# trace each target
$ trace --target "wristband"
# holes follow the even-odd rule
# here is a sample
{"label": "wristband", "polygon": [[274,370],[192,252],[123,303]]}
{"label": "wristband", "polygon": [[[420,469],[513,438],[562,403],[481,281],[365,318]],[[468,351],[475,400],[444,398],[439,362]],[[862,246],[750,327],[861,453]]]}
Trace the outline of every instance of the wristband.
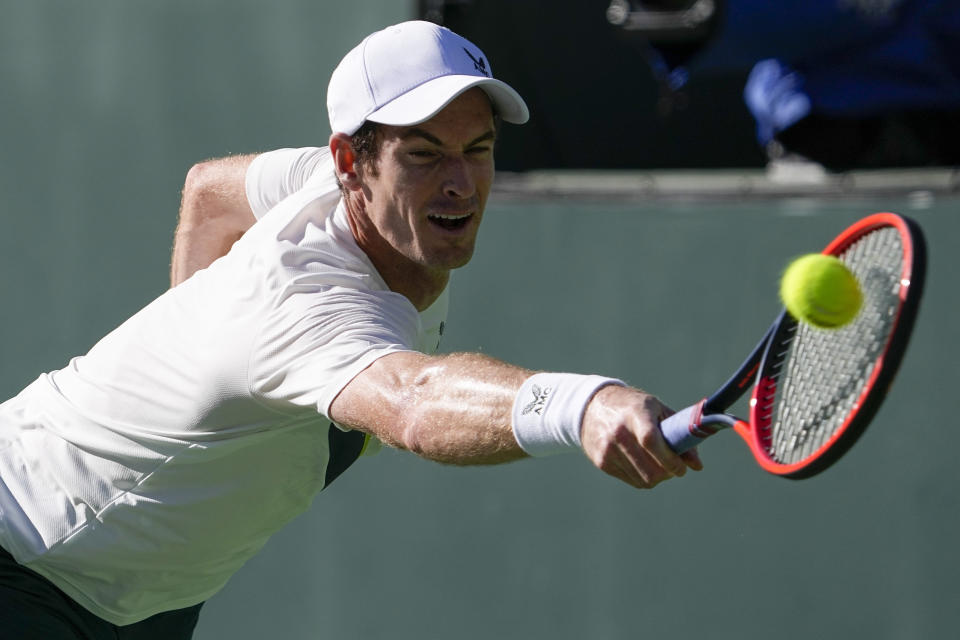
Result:
{"label": "wristband", "polygon": [[564,373],[538,373],[527,379],[517,393],[512,410],[512,427],[516,441],[527,454],[537,457],[581,449],[581,426],[586,407],[597,391],[604,386],[611,385],[626,386],[621,380],[601,376]]}

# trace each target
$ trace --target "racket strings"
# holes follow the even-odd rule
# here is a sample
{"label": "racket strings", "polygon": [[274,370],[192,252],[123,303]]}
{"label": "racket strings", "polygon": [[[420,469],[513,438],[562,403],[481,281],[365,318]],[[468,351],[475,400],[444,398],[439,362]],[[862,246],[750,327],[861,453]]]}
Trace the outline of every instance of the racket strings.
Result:
{"label": "racket strings", "polygon": [[863,306],[854,321],[840,329],[822,330],[800,323],[793,334],[787,336],[779,357],[772,359],[764,375],[774,378],[774,389],[765,412],[770,418],[770,426],[765,438],[771,458],[783,464],[797,463],[816,455],[845,425],[849,416],[858,410],[860,400],[884,351],[895,324],[900,303],[901,271],[903,263],[904,249],[899,232],[895,228],[885,227],[864,235],[838,255],[859,280],[863,294]]}

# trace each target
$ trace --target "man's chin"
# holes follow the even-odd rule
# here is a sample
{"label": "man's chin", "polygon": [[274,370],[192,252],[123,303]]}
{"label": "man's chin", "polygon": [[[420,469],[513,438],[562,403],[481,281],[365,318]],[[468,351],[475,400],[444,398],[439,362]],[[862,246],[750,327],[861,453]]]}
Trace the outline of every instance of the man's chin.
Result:
{"label": "man's chin", "polygon": [[426,265],[432,268],[446,270],[454,270],[465,266],[469,263],[473,256],[474,251],[472,246],[468,249],[465,248],[456,252],[447,252],[442,255],[437,255],[429,257],[425,260]]}

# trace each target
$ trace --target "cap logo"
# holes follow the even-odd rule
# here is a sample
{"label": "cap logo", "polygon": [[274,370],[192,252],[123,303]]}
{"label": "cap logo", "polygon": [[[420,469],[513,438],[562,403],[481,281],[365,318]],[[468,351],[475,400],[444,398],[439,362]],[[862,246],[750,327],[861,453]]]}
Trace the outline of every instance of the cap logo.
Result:
{"label": "cap logo", "polygon": [[468,49],[464,47],[463,49],[473,62],[476,70],[481,73],[487,77],[490,77],[490,74],[486,67],[486,63],[482,55],[478,58],[473,56]]}

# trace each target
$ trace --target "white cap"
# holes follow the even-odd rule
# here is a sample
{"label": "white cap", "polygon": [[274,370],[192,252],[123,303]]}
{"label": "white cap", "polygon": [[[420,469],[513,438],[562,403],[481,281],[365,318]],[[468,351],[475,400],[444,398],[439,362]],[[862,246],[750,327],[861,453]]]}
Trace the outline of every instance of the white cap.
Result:
{"label": "white cap", "polygon": [[499,116],[505,121],[517,124],[525,123],[529,116],[528,108],[518,93],[507,84],[493,78],[489,62],[476,46],[448,29],[426,21],[408,21],[371,34],[345,56],[332,74],[328,88],[327,105],[332,132],[353,135],[367,120],[388,125],[407,126],[427,121],[463,92],[473,87],[480,87],[488,94]]}

